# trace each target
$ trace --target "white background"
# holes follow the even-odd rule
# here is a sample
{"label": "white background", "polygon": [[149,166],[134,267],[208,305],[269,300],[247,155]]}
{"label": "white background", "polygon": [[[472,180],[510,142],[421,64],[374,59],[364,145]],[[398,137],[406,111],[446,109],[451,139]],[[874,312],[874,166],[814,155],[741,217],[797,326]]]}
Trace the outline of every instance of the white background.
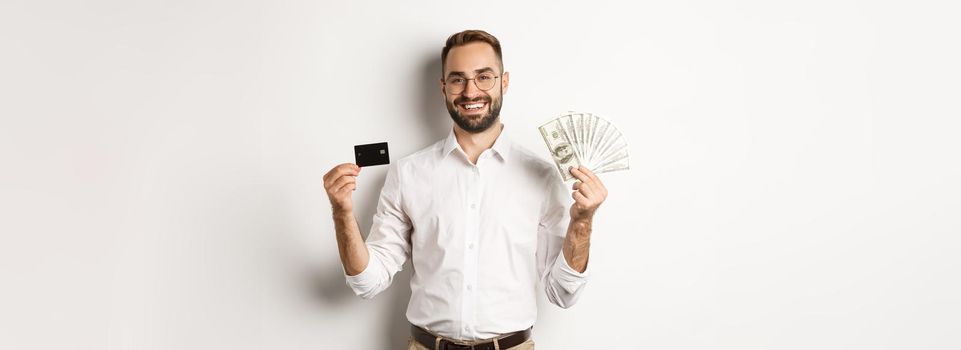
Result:
{"label": "white background", "polygon": [[[598,215],[591,256],[593,278],[579,303],[566,311],[542,301],[535,336],[539,349],[940,349],[961,348],[961,259],[960,64],[958,6],[948,1],[663,1],[629,5],[581,1],[566,3],[277,1],[7,1],[0,3],[0,343],[2,349],[389,349],[406,344],[407,270],[373,302],[355,297],[344,283],[321,175],[336,164],[353,161],[352,145],[389,140],[394,160],[443,138],[451,125],[437,88],[440,49],[449,33],[481,27],[500,37],[512,83],[501,116],[514,139],[548,158],[535,126],[568,109],[595,112],[617,123],[631,143],[632,170],[602,177],[612,193]],[[355,196],[365,235],[387,167],[365,169]]]}

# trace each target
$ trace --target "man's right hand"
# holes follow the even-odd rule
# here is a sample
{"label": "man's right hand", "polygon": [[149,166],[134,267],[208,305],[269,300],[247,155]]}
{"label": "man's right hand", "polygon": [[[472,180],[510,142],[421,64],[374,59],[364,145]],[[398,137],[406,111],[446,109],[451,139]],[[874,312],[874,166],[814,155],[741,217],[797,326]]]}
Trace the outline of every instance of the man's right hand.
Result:
{"label": "man's right hand", "polygon": [[336,166],[323,176],[324,186],[331,204],[334,213],[342,212],[347,213],[352,212],[352,193],[356,188],[356,178],[359,174],[361,168],[353,163],[345,163]]}

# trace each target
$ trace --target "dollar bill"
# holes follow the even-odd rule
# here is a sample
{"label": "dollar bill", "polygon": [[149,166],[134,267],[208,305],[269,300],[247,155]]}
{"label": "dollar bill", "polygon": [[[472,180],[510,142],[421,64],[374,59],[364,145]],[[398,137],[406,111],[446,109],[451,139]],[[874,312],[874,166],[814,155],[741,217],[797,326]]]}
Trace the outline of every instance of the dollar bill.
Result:
{"label": "dollar bill", "polygon": [[573,178],[568,169],[572,167],[577,167],[581,165],[580,160],[576,151],[570,140],[570,135],[566,132],[561,120],[553,120],[539,127],[540,132],[564,181],[567,181]]}
{"label": "dollar bill", "polygon": [[609,156],[605,162],[600,164],[597,164],[596,167],[591,169],[595,174],[621,170],[629,170],[629,156],[626,148],[622,148]]}
{"label": "dollar bill", "polygon": [[568,169],[574,166],[586,167],[595,173],[602,173],[629,169],[629,149],[626,139],[612,123],[594,114],[569,111],[539,127],[540,132],[548,147],[560,173],[565,182],[573,178]]}

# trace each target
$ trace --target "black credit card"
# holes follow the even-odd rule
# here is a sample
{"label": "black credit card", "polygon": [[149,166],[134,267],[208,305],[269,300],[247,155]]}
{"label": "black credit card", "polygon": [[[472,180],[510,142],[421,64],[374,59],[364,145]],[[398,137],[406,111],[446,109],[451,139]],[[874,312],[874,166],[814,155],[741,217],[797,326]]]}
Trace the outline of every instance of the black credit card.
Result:
{"label": "black credit card", "polygon": [[354,146],[355,162],[359,167],[389,164],[389,155],[387,142],[380,143],[377,143]]}

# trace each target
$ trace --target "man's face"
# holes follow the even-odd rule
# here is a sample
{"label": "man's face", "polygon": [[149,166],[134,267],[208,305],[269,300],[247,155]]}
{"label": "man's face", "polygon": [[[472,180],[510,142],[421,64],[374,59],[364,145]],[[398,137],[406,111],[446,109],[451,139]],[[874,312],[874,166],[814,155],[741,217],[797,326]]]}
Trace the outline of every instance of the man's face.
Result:
{"label": "man's face", "polygon": [[[461,129],[473,133],[478,133],[488,129],[498,118],[502,103],[502,98],[507,89],[509,81],[508,73],[501,72],[500,63],[493,48],[488,43],[478,42],[474,42],[452,48],[448,53],[446,65],[440,87],[445,96],[446,106],[452,119]],[[478,88],[475,78],[482,73],[492,73],[500,78],[495,79],[494,86],[490,90],[484,91]],[[449,77],[459,77],[469,79],[462,91],[458,92],[452,87],[443,84]]]}

